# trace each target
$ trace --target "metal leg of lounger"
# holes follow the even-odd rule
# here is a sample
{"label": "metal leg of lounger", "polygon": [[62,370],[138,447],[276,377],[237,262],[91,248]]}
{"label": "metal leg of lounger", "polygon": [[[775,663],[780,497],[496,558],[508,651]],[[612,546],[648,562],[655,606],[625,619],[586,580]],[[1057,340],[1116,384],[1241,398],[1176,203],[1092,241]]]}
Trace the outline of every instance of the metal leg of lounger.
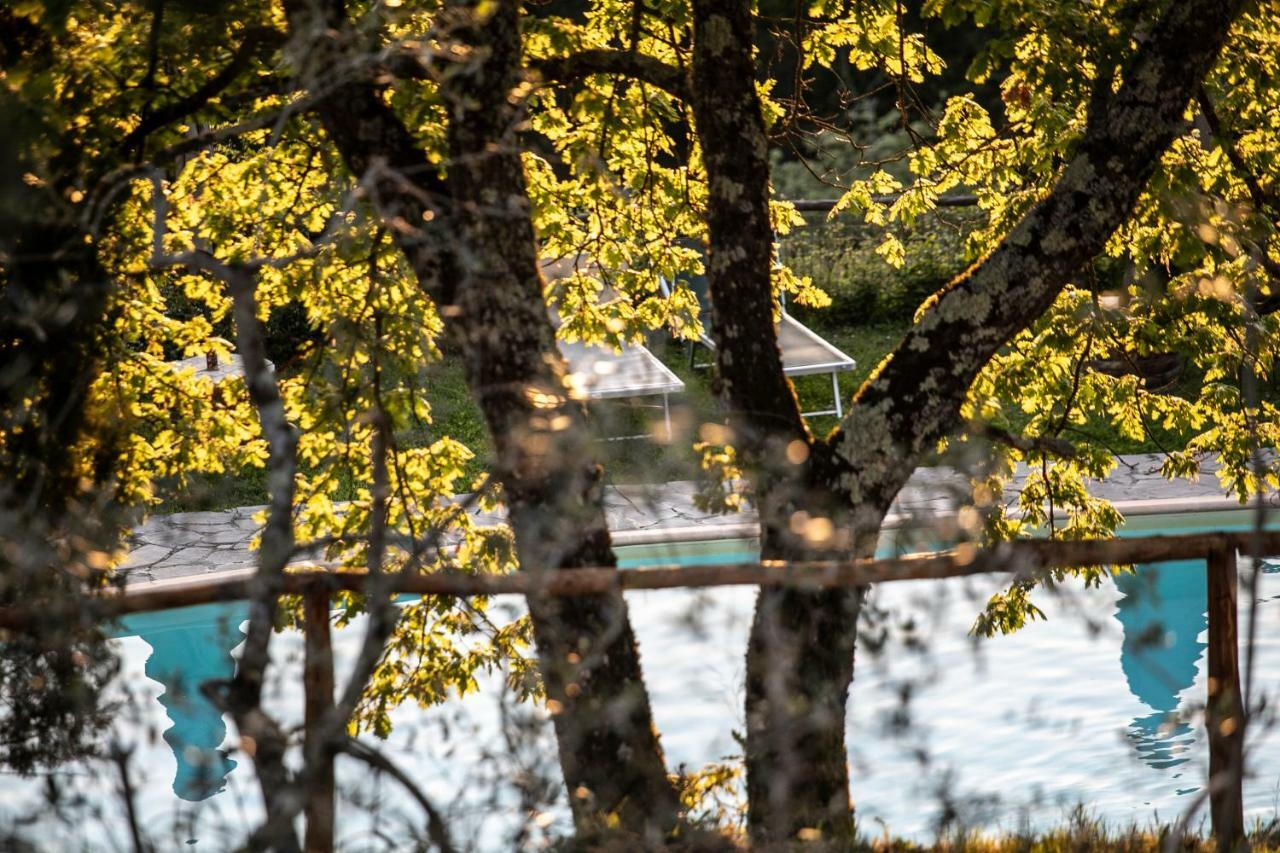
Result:
{"label": "metal leg of lounger", "polygon": [[663,399],[664,419],[666,430],[667,441],[671,442],[673,438],[669,406],[669,394],[663,393]]}
{"label": "metal leg of lounger", "polygon": [[834,405],[837,418],[842,418],[842,403],[840,395],[840,391],[838,373],[834,371],[831,374]]}

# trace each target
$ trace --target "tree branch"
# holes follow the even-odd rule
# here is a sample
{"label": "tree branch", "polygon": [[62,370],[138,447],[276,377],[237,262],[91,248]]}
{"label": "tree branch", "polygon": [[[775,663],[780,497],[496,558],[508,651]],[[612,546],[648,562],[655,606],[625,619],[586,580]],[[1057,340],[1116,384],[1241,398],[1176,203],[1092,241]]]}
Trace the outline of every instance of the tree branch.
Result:
{"label": "tree branch", "polygon": [[655,86],[684,101],[690,100],[690,88],[688,79],[679,69],[653,57],[631,51],[601,48],[585,50],[565,56],[531,60],[528,67],[544,81],[550,83],[572,83],[589,76],[599,74],[624,76]]}
{"label": "tree branch", "polygon": [[1071,442],[1057,437],[1044,435],[1034,436],[1021,436],[999,427],[989,424],[981,424],[972,429],[972,434],[994,443],[1003,445],[1025,453],[1035,452],[1066,459],[1076,459],[1080,452]]}
{"label": "tree branch", "polygon": [[920,319],[878,372],[860,390],[849,413],[831,439],[843,486],[854,504],[885,509],[933,443],[955,427],[970,385],[998,349],[1047,310],[1061,290],[1129,215],[1163,154],[1183,125],[1182,114],[1219,53],[1231,25],[1245,4],[1240,0],[1191,0],[1169,6],[1124,72],[1122,88],[1099,105],[1071,161],[1048,196],[1028,213],[991,255],[929,300]]}
{"label": "tree branch", "polygon": [[[255,270],[243,264],[222,261],[201,249],[178,256],[163,255],[166,206],[159,174],[152,172],[155,224],[153,232],[153,266],[182,266],[205,273],[223,282],[232,296],[237,342],[247,388],[268,444],[268,518],[260,538],[257,570],[249,583],[250,617],[245,645],[232,682],[207,684],[204,689],[213,702],[231,712],[241,739],[241,746],[253,759],[268,815],[288,810],[281,801],[295,790],[283,758],[288,744],[286,734],[261,706],[261,696],[270,659],[269,649],[279,607],[279,598],[286,590],[286,568],[294,553],[293,504],[295,488],[297,434],[288,422],[276,377],[266,357],[265,330],[258,314]],[[273,848],[290,851],[298,849],[292,826],[272,824],[269,839]]]}
{"label": "tree branch", "polygon": [[[795,209],[800,212],[827,212],[833,209],[838,203],[838,199],[798,199],[791,202]],[[975,207],[978,203],[977,196],[972,194],[951,194],[940,196],[933,200],[936,207]],[[878,204],[891,204],[899,199],[900,195],[874,195],[871,200]]]}
{"label": "tree branch", "polygon": [[376,749],[353,738],[346,738],[340,747],[340,751],[367,764],[371,767],[392,777],[404,787],[428,816],[428,834],[432,842],[440,849],[441,853],[452,853],[454,849],[448,833],[448,829],[441,813],[426,795],[405,772],[386,756]]}
{"label": "tree branch", "polygon": [[144,116],[142,122],[121,141],[120,148],[128,153],[141,148],[150,134],[199,110],[231,84],[263,50],[272,50],[284,44],[285,38],[284,34],[270,27],[252,27],[245,32],[243,40],[226,66],[191,93]]}
{"label": "tree branch", "polygon": [[[286,737],[260,705],[266,670],[270,662],[269,645],[275,626],[279,597],[284,587],[284,571],[294,546],[293,503],[295,485],[297,434],[288,422],[276,378],[266,358],[265,331],[257,311],[255,274],[239,265],[228,265],[226,283],[232,295],[238,346],[250,399],[256,408],[268,446],[268,517],[259,542],[258,572],[254,575],[248,632],[237,670],[228,692],[228,704],[243,739],[253,740],[253,755],[268,812],[274,811],[276,796],[285,790],[289,774],[284,764]],[[289,826],[271,841],[286,850],[296,849],[297,839]]]}
{"label": "tree branch", "polygon": [[189,137],[160,150],[145,163],[122,166],[103,175],[96,183],[90,195],[91,201],[84,205],[83,222],[90,233],[97,233],[110,212],[119,195],[126,190],[132,180],[151,173],[159,166],[166,165],[195,152],[242,135],[274,125],[279,128],[292,116],[305,110],[315,103],[313,98],[302,97],[279,108],[265,111],[249,117],[236,124],[219,128]]}
{"label": "tree branch", "polygon": [[[1275,193],[1265,190],[1237,147],[1236,138],[1225,129],[1222,124],[1206,88],[1202,84],[1197,91],[1197,97],[1201,112],[1212,134],[1224,151],[1233,167],[1244,184],[1258,213],[1264,215],[1267,210],[1274,216],[1280,216],[1280,198]],[[1272,294],[1259,300],[1254,307],[1258,315],[1263,316],[1280,311],[1280,290],[1276,285],[1280,280],[1280,265],[1269,256],[1265,246],[1257,246],[1250,252],[1256,262],[1263,267],[1272,280]]]}
{"label": "tree branch", "polygon": [[1258,211],[1269,210],[1276,215],[1280,215],[1280,198],[1264,189],[1236,146],[1236,139],[1223,126],[1205,86],[1201,85],[1197,90],[1197,98],[1200,108],[1211,131],[1248,190],[1250,197]]}

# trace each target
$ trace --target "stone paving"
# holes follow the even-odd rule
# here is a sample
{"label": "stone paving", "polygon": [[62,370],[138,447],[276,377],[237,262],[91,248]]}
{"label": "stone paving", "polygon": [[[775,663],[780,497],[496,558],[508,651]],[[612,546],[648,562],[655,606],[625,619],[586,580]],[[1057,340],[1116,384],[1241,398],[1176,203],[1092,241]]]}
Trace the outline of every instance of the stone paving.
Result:
{"label": "stone paving", "polygon": [[134,532],[133,543],[125,569],[131,581],[146,581],[188,576],[229,569],[250,567],[254,565],[250,544],[260,527],[251,517],[262,507],[242,507],[225,511],[209,512],[189,512],[152,517]]}
{"label": "stone paving", "polygon": [[[152,517],[133,534],[134,545],[125,568],[131,582],[165,581],[219,572],[251,570],[255,562],[249,545],[260,528],[252,519],[263,507],[243,507],[219,512],[191,512]],[[618,545],[744,537],[755,535],[757,529],[754,512],[715,516],[695,509],[693,482],[673,482],[664,484],[618,486],[606,490],[606,511]],[[1110,478],[1094,487],[1094,494],[1117,503],[1126,515],[1161,511],[1224,508],[1238,505],[1218,484],[1213,463],[1207,464],[1199,482],[1165,481],[1159,474],[1160,456],[1124,456]],[[965,484],[949,469],[921,468],[900,496],[887,523],[902,524],[948,512]],[[496,524],[500,519],[492,517],[479,520]]]}

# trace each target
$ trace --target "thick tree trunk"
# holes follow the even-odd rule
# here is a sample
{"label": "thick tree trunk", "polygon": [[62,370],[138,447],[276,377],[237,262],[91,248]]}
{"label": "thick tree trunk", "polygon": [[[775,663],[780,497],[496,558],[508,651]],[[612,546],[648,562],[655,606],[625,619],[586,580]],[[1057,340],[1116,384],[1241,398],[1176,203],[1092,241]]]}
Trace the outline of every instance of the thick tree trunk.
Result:
{"label": "thick tree trunk", "polygon": [[[563,365],[543,298],[536,243],[516,136],[521,110],[516,95],[521,52],[518,3],[506,0],[479,14],[475,6],[459,3],[448,6],[449,33],[474,50],[475,63],[450,70],[440,89],[449,109],[449,181],[443,182],[403,125],[364,79],[326,80],[334,93],[317,108],[323,123],[354,175],[362,177],[424,290],[434,300],[463,359],[468,381],[495,442],[495,474],[501,483],[522,569],[529,571],[615,564],[602,501],[600,469],[579,402],[568,397]],[[676,826],[678,805],[653,724],[633,633],[620,594],[557,600],[530,600],[541,667],[554,720],[570,802],[580,831],[616,822],[623,829],[653,838],[665,836]],[[305,5],[292,13],[295,32],[307,21]],[[330,11],[329,30],[341,32],[346,23]],[[304,44],[324,44],[327,36],[318,33]],[[339,63],[314,64],[320,72]]]}
{"label": "thick tree trunk", "polygon": [[[773,232],[769,218],[769,175],[765,129],[756,90],[751,5],[747,0],[695,0],[692,104],[708,176],[708,277],[713,308],[711,333],[717,343],[717,374],[721,392],[728,404],[734,441],[750,478],[761,521],[763,557],[770,559],[846,558],[860,553],[847,528],[837,531],[831,523],[847,524],[848,507],[818,474],[824,467],[809,435],[777,346],[772,285]],[[853,828],[845,748],[845,715],[862,591],[854,588],[814,592],[769,588],[759,594],[747,653],[746,704],[746,760],[750,832],[765,844],[794,838],[801,829],[818,830],[826,839],[851,837]]]}
{"label": "thick tree trunk", "polygon": [[[882,370],[861,390],[839,430],[825,442],[793,443],[807,439],[773,339],[768,275],[772,239],[767,220],[767,146],[754,84],[750,4],[742,0],[695,0],[692,101],[709,180],[709,270],[720,381],[732,408],[736,442],[744,453],[761,513],[764,555],[794,559],[823,544],[827,555],[868,554],[887,507],[931,446],[955,426],[970,383],[999,347],[1042,314],[1076,271],[1098,252],[1131,210],[1161,154],[1174,137],[1196,85],[1211,66],[1242,3],[1199,0],[1170,6],[1125,72],[1119,92],[1102,98],[1076,154],[1057,185],[986,261],[941,292]],[[859,592],[810,594],[774,590],[760,596],[748,654],[747,757],[750,825],[754,835],[770,843],[794,838],[800,829],[814,828],[828,839],[851,832],[843,717],[850,682]],[[829,536],[824,543],[796,536],[805,531]],[[805,459],[788,473],[779,460]]]}
{"label": "thick tree trunk", "polygon": [[[463,336],[470,384],[480,394],[494,440],[522,566],[535,569],[615,564],[602,503],[601,474],[581,405],[567,397],[553,328],[547,312],[516,129],[523,112],[513,95],[521,71],[520,8],[516,0],[501,0],[485,14],[478,3],[451,2],[455,37],[478,49],[484,60],[445,79],[441,90],[449,106],[450,187],[461,256],[455,312]],[[616,813],[624,827],[660,837],[675,826],[676,805],[652,722],[634,638],[622,597],[614,595],[572,599],[530,598],[547,696],[560,707],[553,716],[571,804],[580,827]]]}

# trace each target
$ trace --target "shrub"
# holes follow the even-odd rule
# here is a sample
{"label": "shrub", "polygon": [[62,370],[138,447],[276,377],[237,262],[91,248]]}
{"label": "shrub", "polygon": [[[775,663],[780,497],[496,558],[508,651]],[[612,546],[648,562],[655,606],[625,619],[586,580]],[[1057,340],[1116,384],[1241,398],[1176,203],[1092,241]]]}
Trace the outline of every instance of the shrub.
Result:
{"label": "shrub", "polygon": [[798,275],[806,275],[831,296],[833,305],[821,311],[824,322],[854,325],[909,320],[922,301],[967,267],[964,245],[966,235],[981,221],[977,210],[952,210],[921,218],[911,227],[894,226],[890,231],[904,246],[904,265],[894,267],[876,252],[885,235],[885,229],[864,224],[848,213],[828,222],[823,214],[808,214],[807,224],[781,239],[780,256]]}
{"label": "shrub", "polygon": [[[309,321],[305,307],[297,300],[272,308],[265,325],[267,357],[283,372],[287,372],[294,361],[321,338],[321,333]],[[209,308],[202,301],[190,299],[181,287],[166,283],[160,286],[166,302],[168,315],[185,321],[198,315],[210,316]],[[213,334],[231,341],[234,349],[235,334],[230,311],[212,327]],[[165,356],[171,360],[182,357],[176,348],[170,347]]]}

